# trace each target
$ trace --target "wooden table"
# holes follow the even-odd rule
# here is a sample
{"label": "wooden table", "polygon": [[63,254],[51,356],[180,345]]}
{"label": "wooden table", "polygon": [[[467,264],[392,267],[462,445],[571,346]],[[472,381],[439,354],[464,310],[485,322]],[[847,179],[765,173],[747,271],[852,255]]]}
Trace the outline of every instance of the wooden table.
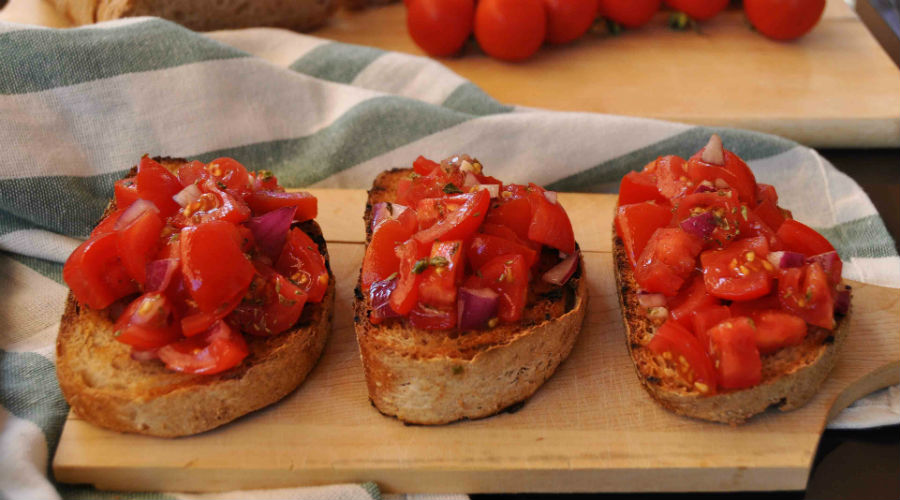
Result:
{"label": "wooden table", "polygon": [[[840,0],[830,0],[822,20],[808,36],[791,43],[774,42],[750,30],[740,9],[729,10],[702,26],[702,32],[675,32],[666,27],[666,13],[661,13],[646,27],[614,37],[590,35],[569,46],[544,48],[526,62],[515,64],[489,59],[471,43],[463,56],[440,61],[502,102],[557,110],[584,111],[655,118],[703,125],[738,127],[781,135],[813,147],[900,147],[900,73],[853,11]],[[404,7],[400,3],[356,12],[342,11],[313,35],[345,42],[422,55],[406,32]],[[71,24],[41,0],[12,0],[0,14],[0,19],[62,27]]]}

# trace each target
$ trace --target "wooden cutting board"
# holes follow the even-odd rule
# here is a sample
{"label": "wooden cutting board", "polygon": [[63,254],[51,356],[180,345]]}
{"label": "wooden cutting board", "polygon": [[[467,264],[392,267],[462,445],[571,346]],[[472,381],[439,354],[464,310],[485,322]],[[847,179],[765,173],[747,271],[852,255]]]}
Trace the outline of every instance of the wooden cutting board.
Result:
{"label": "wooden cutting board", "polygon": [[727,491],[804,489],[821,432],[828,418],[864,394],[900,381],[900,290],[855,284],[851,334],[832,374],[809,405],[788,414],[772,410],[739,427],[701,422],[671,414],[654,404],[640,386],[627,353],[611,264],[610,231],[615,195],[561,194],[584,252],[591,301],[582,332],[568,361],[518,412],[437,427],[408,426],[380,414],[369,404],[352,323],[351,300],[363,252],[364,230],[361,215],[366,196],[363,190],[313,190],[320,202],[319,221],[326,236],[338,285],[333,333],[319,363],[302,387],[277,404],[216,430],[188,438],[166,439],[121,434],[97,428],[69,414],[53,464],[55,479],[69,483],[89,483],[106,490],[209,491],[375,481],[386,492],[446,492]]}
{"label": "wooden cutting board", "polygon": [[[462,57],[438,60],[503,103],[567,111],[584,111],[662,119],[701,125],[736,127],[777,134],[813,147],[899,147],[900,139],[900,72],[864,25],[843,0],[830,0],[818,26],[809,35],[790,43],[772,41],[750,30],[740,8],[732,8],[703,25],[700,31],[675,32],[667,28],[665,11],[643,28],[614,37],[592,34],[563,47],[545,47],[526,62],[515,64],[494,60],[483,55],[473,43]],[[424,56],[407,34],[403,4],[399,3],[360,11],[339,11],[327,26],[310,34],[320,37]],[[72,25],[70,21],[56,12],[46,0],[10,0],[0,19],[59,27]]]}

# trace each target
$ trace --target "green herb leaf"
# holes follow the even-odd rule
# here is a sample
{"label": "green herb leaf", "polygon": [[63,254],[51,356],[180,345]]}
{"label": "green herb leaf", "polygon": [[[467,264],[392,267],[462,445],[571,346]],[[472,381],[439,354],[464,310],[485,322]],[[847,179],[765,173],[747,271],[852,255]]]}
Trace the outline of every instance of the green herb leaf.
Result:
{"label": "green herb leaf", "polygon": [[443,188],[443,192],[446,194],[458,194],[463,193],[463,191],[453,183],[447,183]]}

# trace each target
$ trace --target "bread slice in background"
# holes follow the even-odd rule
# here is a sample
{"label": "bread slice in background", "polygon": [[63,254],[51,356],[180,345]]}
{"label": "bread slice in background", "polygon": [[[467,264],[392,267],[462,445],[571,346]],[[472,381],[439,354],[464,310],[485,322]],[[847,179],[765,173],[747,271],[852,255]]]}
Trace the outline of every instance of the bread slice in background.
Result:
{"label": "bread slice in background", "polygon": [[662,359],[647,348],[656,327],[646,315],[638,301],[639,287],[636,282],[621,239],[613,232],[613,260],[617,282],[617,290],[626,333],[626,342],[640,382],[652,398],[664,407],[678,414],[705,420],[733,424],[739,424],[773,406],[785,411],[801,407],[813,397],[835,364],[838,354],[848,334],[851,314],[839,318],[833,331],[810,325],[807,336],[802,344],[783,348],[773,353],[762,355],[762,379],[759,385],[746,389],[728,390],[709,396],[703,394],[695,388],[680,384],[678,376],[666,376]]}
{"label": "bread slice in background", "polygon": [[[464,419],[487,417],[528,398],[551,376],[571,351],[581,329],[588,298],[583,261],[579,260],[578,268],[568,282],[561,287],[542,282],[539,277],[531,282],[528,300],[522,320],[516,324],[503,324],[491,329],[465,332],[420,330],[411,327],[402,319],[387,320],[374,326],[368,319],[371,307],[368,297],[357,283],[354,322],[370,400],[379,411],[407,423],[424,424],[442,424]],[[395,198],[396,181],[410,174],[410,169],[396,169],[379,174],[370,191],[364,219],[369,240],[371,236],[372,206],[381,201],[389,201]],[[541,260],[549,261],[550,253]]]}
{"label": "bread slice in background", "polygon": [[128,17],[145,16],[155,16],[170,20],[196,31],[206,31],[263,26],[287,28],[298,31],[307,31],[320,26],[331,17],[337,6],[337,0],[53,0],[57,9],[71,19],[74,24],[82,25]]}

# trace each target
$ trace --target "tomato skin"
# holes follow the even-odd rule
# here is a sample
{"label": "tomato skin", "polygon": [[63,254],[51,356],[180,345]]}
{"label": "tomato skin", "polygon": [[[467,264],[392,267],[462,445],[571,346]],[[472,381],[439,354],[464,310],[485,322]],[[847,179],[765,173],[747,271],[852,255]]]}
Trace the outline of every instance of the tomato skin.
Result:
{"label": "tomato skin", "polygon": [[637,261],[654,232],[659,228],[667,226],[672,216],[670,209],[652,202],[643,202],[619,207],[614,222],[617,233],[622,240],[627,255],[632,266],[636,265]]}
{"label": "tomato skin", "polygon": [[466,251],[468,261],[473,269],[479,269],[489,261],[496,257],[501,255],[512,254],[522,255],[525,259],[526,265],[530,268],[537,262],[539,255],[535,250],[510,240],[499,237],[486,234],[478,234],[471,241]]}
{"label": "tomato skin", "polygon": [[547,41],[552,44],[563,44],[573,41],[581,36],[589,29],[597,15],[598,5],[598,0],[543,0],[547,16]]}
{"label": "tomato skin", "polygon": [[295,212],[294,221],[301,222],[314,219],[317,215],[317,201],[316,197],[307,192],[284,192],[269,190],[259,190],[248,195],[245,200],[254,215],[260,215],[279,208],[288,207],[298,207]]}
{"label": "tomato skin", "polygon": [[637,172],[633,171],[626,174],[622,180],[619,189],[618,206],[626,205],[648,201],[656,201],[657,203],[667,205],[668,201],[659,191],[657,187],[657,177],[655,173],[651,172]]}
{"label": "tomato skin", "polygon": [[145,350],[161,347],[178,339],[180,332],[179,325],[175,317],[173,306],[163,294],[158,292],[150,292],[142,295],[130,303],[114,325],[115,337],[118,341],[132,346],[140,350]]}
{"label": "tomato skin", "polygon": [[756,325],[755,341],[760,353],[764,354],[774,352],[784,347],[801,344],[807,333],[807,326],[805,321],[798,316],[777,310],[765,310],[755,313],[752,317]]}
{"label": "tomato skin", "polygon": [[475,232],[485,218],[490,205],[490,194],[485,190],[480,190],[474,193],[459,196],[460,199],[465,199],[464,203],[456,210],[448,214],[432,226],[415,234],[413,238],[421,245],[427,245],[430,249],[430,244],[437,239],[446,240],[465,240]]}
{"label": "tomato skin", "polygon": [[755,340],[755,328],[753,322],[748,318],[742,317],[727,319],[708,330],[710,346],[709,350],[718,374],[719,387],[730,389],[741,389],[757,385],[761,380],[761,359]]}
{"label": "tomato skin", "polygon": [[206,165],[199,161],[194,160],[180,165],[177,172],[177,176],[183,187],[186,187],[192,184],[204,182],[210,175],[206,169]]}
{"label": "tomato skin", "polygon": [[218,321],[229,315],[242,301],[243,295],[238,295],[211,313],[202,311],[197,308],[184,303],[185,299],[189,299],[190,295],[182,280],[177,281],[182,286],[167,289],[167,295],[171,297],[177,297],[182,306],[181,317],[180,321],[182,334],[187,337],[191,337],[202,333],[211,327]]}
{"label": "tomato skin", "polygon": [[182,229],[180,234],[182,267],[185,283],[191,296],[201,311],[214,314],[224,304],[243,294],[256,272],[253,266],[244,255],[240,247],[241,236],[235,226],[225,221],[213,221]]}
{"label": "tomato skin", "polygon": [[63,268],[63,278],[78,301],[94,309],[103,309],[122,297],[138,291],[138,287],[128,275],[117,253],[116,243],[118,235],[113,232],[105,232],[89,239],[77,247],[68,258]]}
{"label": "tomato skin", "polygon": [[668,301],[668,305],[671,318],[684,326],[688,327],[692,325],[692,319],[695,312],[701,309],[720,304],[720,301],[715,297],[707,293],[704,281],[702,275],[697,274],[688,285],[683,288],[677,296]]}
{"label": "tomato skin", "polygon": [[420,245],[415,238],[411,238],[397,247],[397,255],[400,261],[396,287],[390,296],[389,301],[390,308],[395,312],[401,315],[407,315],[415,306],[418,300],[418,285],[421,274],[415,272],[416,261],[427,256],[431,246]]}
{"label": "tomato skin", "polygon": [[421,329],[432,330],[440,330],[451,329],[456,326],[457,318],[457,307],[455,303],[444,308],[435,308],[419,303],[410,311],[408,318],[412,327]]}
{"label": "tomato skin", "polygon": [[519,321],[523,313],[527,298],[529,275],[529,269],[523,256],[515,254],[500,255],[492,259],[479,269],[477,274],[467,279],[466,286],[473,288],[490,288],[499,295],[498,306],[498,317],[502,322],[513,323]]}
{"label": "tomato skin", "polygon": [[797,252],[802,253],[808,257],[815,255],[834,251],[834,248],[826,238],[813,229],[799,222],[790,219],[784,221],[776,232],[776,234],[783,244],[785,249]]}
{"label": "tomato skin", "polygon": [[144,155],[139,163],[135,181],[137,188],[137,192],[141,198],[149,200],[155,204],[163,217],[168,217],[181,209],[172,197],[184,188],[178,178],[167,169],[149,157]]}
{"label": "tomato skin", "polygon": [[399,220],[385,220],[376,227],[368,246],[363,260],[361,274],[361,284],[364,289],[368,289],[374,282],[383,280],[392,274],[399,271],[401,261],[396,252],[397,248],[411,237],[414,232],[406,228]]}
{"label": "tomato skin", "polygon": [[164,221],[151,209],[142,214],[128,226],[119,230],[116,243],[118,253],[124,266],[130,277],[143,285],[146,281],[146,266],[156,254],[161,246],[160,236],[164,226]]}
{"label": "tomato skin", "polygon": [[740,240],[721,250],[709,250],[702,253],[700,258],[706,290],[713,296],[730,300],[750,300],[767,295],[772,289],[773,276],[764,264],[769,248],[765,238],[757,237]]}
{"label": "tomato skin", "polygon": [[[457,285],[461,278],[465,267],[465,253],[462,240],[454,240],[452,241],[436,241],[432,245],[429,257],[433,261],[441,258],[447,265],[429,265],[423,272],[418,284],[419,290],[419,304],[447,310],[455,307],[457,296]],[[455,325],[455,315],[451,326]]]}
{"label": "tomato skin", "polygon": [[300,228],[294,227],[289,232],[277,262],[275,268],[301,290],[306,296],[305,300],[312,303],[318,303],[322,301],[327,291],[330,279],[324,256],[320,253],[318,245]]}
{"label": "tomato skin", "polygon": [[407,29],[414,42],[430,56],[441,57],[453,55],[460,50],[472,32],[475,7],[473,0],[410,0],[407,4]]}
{"label": "tomato skin", "polygon": [[723,305],[709,305],[698,308],[692,315],[692,324],[694,335],[700,340],[701,344],[705,347],[709,345],[709,338],[708,333],[709,329],[732,316],[728,307]]}
{"label": "tomato skin", "polygon": [[527,197],[521,197],[517,198],[512,198],[507,201],[501,202],[498,207],[490,209],[484,223],[496,224],[507,227],[516,233],[520,240],[527,242],[530,241],[528,237],[528,232],[531,222],[531,204]]}
{"label": "tomato skin", "polygon": [[228,322],[242,331],[256,336],[271,336],[276,335],[288,329],[296,323],[300,317],[307,299],[306,293],[288,279],[267,266],[257,264],[259,286],[251,288],[241,302],[228,316]]}
{"label": "tomato skin", "polygon": [[657,159],[655,163],[655,169],[657,180],[657,187],[660,194],[668,200],[681,197],[693,191],[694,187],[694,183],[688,177],[687,164],[682,158],[672,155],[667,155]]}
{"label": "tomato skin", "polygon": [[634,276],[639,285],[646,291],[663,294],[669,296],[675,296],[688,277],[692,274],[696,266],[696,257],[702,249],[702,245],[699,239],[688,234],[679,228],[659,228],[654,232],[640,256],[635,267]]}
{"label": "tomato skin", "polygon": [[517,233],[507,226],[484,222],[481,227],[480,230],[482,234],[490,235],[499,237],[529,248],[530,249],[536,252],[540,250],[541,246],[529,240],[523,240]]}
{"label": "tomato skin", "polygon": [[768,199],[762,199],[753,211],[754,215],[767,225],[771,230],[777,232],[780,227],[785,221],[785,217],[782,211],[775,203]]}
{"label": "tomato skin", "polygon": [[834,314],[834,297],[827,275],[819,263],[815,262],[800,268],[784,269],[778,283],[778,298],[783,308],[800,317],[808,323],[830,330],[834,329],[835,325]]}
{"label": "tomato skin", "polygon": [[542,0],[480,0],[476,6],[474,28],[475,37],[483,51],[494,58],[513,62],[525,60],[536,52],[544,41],[547,28],[547,17]]}
{"label": "tomato skin", "polygon": [[679,225],[686,219],[703,212],[712,212],[716,220],[716,225],[712,232],[705,238],[706,247],[720,247],[747,234],[750,229],[747,218],[743,218],[745,213],[749,214],[749,209],[740,203],[734,191],[716,191],[690,194],[676,201],[673,222]]}
{"label": "tomato skin", "polygon": [[826,0],[744,0],[743,7],[749,21],[759,32],[770,38],[781,41],[793,40],[806,34],[817,24],[825,8]]}
{"label": "tomato skin", "polygon": [[137,191],[137,186],[133,177],[117,180],[114,185],[114,195],[116,202],[116,208],[121,210],[126,208],[139,199],[140,197]]}
{"label": "tomato skin", "polygon": [[653,16],[659,9],[661,5],[661,0],[599,0],[599,12],[601,16],[608,18],[628,28],[637,29],[651,20]]}
{"label": "tomato skin", "polygon": [[417,157],[413,164],[413,168],[414,172],[420,175],[426,176],[440,168],[440,164],[424,157],[420,155],[421,156]]}
{"label": "tomato skin", "polygon": [[693,19],[699,21],[705,21],[711,19],[728,6],[729,0],[665,0],[666,5],[674,9],[683,12]]}
{"label": "tomato skin", "polygon": [[223,321],[218,321],[208,330],[199,335],[168,344],[160,348],[158,352],[159,357],[169,370],[187,373],[200,374],[216,374],[237,366],[250,353],[243,336],[231,328]]}
{"label": "tomato skin", "polygon": [[242,197],[251,191],[251,178],[246,168],[239,162],[231,158],[224,157],[215,159],[209,162],[205,169],[218,181],[226,187],[222,189]]}
{"label": "tomato skin", "polygon": [[[654,354],[665,356],[667,352],[673,357],[673,363],[677,368],[678,374],[691,383],[699,382],[706,385],[708,389],[705,393],[710,394],[715,392],[717,384],[716,372],[703,344],[683,326],[676,322],[670,320],[661,325],[647,346]],[[686,363],[681,363],[682,358]]]}
{"label": "tomato skin", "polygon": [[559,250],[567,254],[574,253],[576,244],[570,219],[559,201],[553,202],[547,199],[544,189],[532,183],[530,187],[529,200],[532,208],[531,219],[528,231],[528,238],[532,241],[540,243]]}

